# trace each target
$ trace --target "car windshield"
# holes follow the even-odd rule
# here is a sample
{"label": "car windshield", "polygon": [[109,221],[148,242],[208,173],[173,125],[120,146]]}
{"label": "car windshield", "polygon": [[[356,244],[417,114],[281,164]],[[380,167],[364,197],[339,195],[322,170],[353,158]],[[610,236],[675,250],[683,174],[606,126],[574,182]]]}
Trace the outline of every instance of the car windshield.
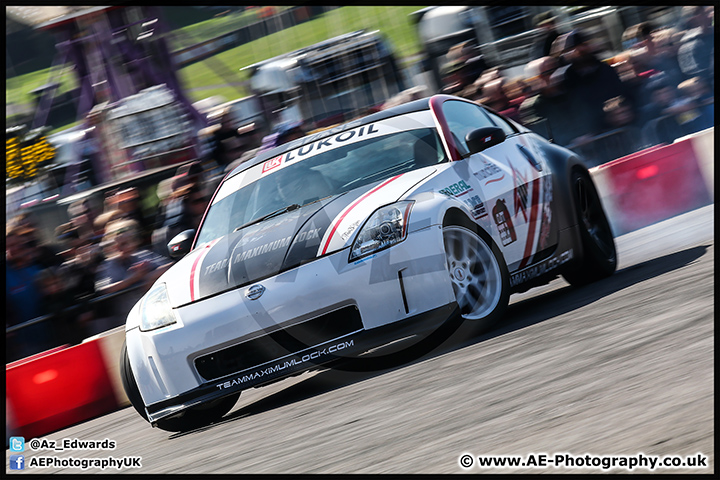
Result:
{"label": "car windshield", "polygon": [[[250,168],[228,179],[220,188],[207,214],[197,240],[198,245],[226,235],[269,216],[279,215],[325,198],[342,194],[353,189],[406,172],[447,161],[436,128],[418,128],[376,136],[312,155],[308,153],[301,158],[297,157],[317,145],[316,151],[332,142],[326,140],[307,145]],[[350,136],[348,131],[335,137],[342,142],[342,135]]]}

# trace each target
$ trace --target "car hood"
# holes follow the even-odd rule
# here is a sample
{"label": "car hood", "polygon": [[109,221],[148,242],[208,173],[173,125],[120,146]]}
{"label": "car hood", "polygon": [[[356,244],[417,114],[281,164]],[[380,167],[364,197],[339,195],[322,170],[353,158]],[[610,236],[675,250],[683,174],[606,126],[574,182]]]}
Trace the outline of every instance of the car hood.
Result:
{"label": "car hood", "polygon": [[342,194],[316,202],[240,230],[197,247],[168,270],[158,281],[166,283],[170,302],[173,307],[185,305],[231,289],[245,286],[350,246],[358,230],[369,216],[379,207],[398,201],[423,179],[433,173],[435,169],[425,168],[360,187]]}

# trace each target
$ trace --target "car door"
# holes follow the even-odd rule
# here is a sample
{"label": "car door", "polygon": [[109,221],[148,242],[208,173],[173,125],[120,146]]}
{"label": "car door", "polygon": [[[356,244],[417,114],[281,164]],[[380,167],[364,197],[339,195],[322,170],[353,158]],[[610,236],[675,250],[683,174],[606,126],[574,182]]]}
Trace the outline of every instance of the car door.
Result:
{"label": "car door", "polygon": [[502,127],[507,136],[506,143],[514,145],[510,149],[515,151],[517,159],[509,156],[511,168],[516,171],[515,178],[524,180],[525,187],[513,187],[521,190],[518,199],[525,198],[525,209],[529,211],[528,235],[525,245],[525,251],[519,268],[523,268],[546,258],[551,254],[558,242],[557,222],[553,220],[553,186],[552,171],[539,145],[540,138],[527,129],[520,129],[504,118],[485,108],[486,113],[497,126]]}
{"label": "car door", "polygon": [[[467,183],[480,193],[478,200],[483,202],[485,211],[490,217],[491,233],[495,241],[502,250],[510,272],[524,268],[538,260],[537,253],[549,249],[555,236],[551,235],[549,203],[552,191],[548,167],[520,131],[500,117],[471,102],[453,99],[443,102],[442,109],[445,120],[459,154],[468,165],[470,176]],[[465,139],[468,132],[487,126],[498,126],[505,131],[506,140],[481,152],[468,156],[468,149]]]}

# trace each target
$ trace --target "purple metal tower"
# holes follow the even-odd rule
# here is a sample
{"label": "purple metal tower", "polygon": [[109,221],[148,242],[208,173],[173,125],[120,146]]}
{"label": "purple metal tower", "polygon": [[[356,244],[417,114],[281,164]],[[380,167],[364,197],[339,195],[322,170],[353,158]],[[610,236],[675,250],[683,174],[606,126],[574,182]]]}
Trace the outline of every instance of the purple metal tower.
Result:
{"label": "purple metal tower", "polygon": [[[53,84],[64,65],[73,64],[79,87],[77,94],[77,119],[86,119],[94,106],[113,105],[150,87],[165,84],[190,119],[194,132],[207,125],[205,119],[194,109],[183,91],[178,80],[174,63],[165,39],[168,29],[161,16],[160,8],[153,6],[107,6],[103,7],[93,7],[41,24],[37,28],[52,32],[58,40],[57,53],[49,82]],[[33,122],[32,129],[44,125],[47,120],[55,90],[49,89],[40,99]],[[98,171],[101,182],[111,180],[106,162],[93,166]],[[130,167],[134,172],[148,167],[140,163]],[[193,142],[194,156],[198,154],[197,145]]]}
{"label": "purple metal tower", "polygon": [[[206,123],[190,105],[177,79],[176,69],[165,40],[165,35],[168,30],[161,16],[159,8],[155,6],[111,7],[94,7],[41,24],[37,28],[52,32],[59,41],[56,45],[58,52],[54,65],[74,64],[80,87],[78,118],[84,118],[94,105],[106,101],[113,103],[153,85],[166,84],[202,126]],[[32,126],[41,126],[46,119],[51,99],[43,97]]]}

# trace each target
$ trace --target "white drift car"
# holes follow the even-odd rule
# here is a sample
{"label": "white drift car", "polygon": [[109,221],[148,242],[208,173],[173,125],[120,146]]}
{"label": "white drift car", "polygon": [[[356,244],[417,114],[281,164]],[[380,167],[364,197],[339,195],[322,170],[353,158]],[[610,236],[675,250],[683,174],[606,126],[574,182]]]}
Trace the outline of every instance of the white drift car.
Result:
{"label": "white drift car", "polygon": [[169,244],[170,251],[181,259],[163,275],[129,313],[121,362],[125,390],[137,411],[154,426],[177,432],[217,421],[233,407],[241,391],[351,357],[413,333],[428,338],[454,318],[485,326],[502,315],[510,294],[547,282],[561,274],[574,286],[612,275],[617,265],[612,234],[590,175],[576,155],[475,103],[456,97],[439,95],[402,105],[281,146],[241,165],[223,179],[211,201],[198,232],[183,232]]}

